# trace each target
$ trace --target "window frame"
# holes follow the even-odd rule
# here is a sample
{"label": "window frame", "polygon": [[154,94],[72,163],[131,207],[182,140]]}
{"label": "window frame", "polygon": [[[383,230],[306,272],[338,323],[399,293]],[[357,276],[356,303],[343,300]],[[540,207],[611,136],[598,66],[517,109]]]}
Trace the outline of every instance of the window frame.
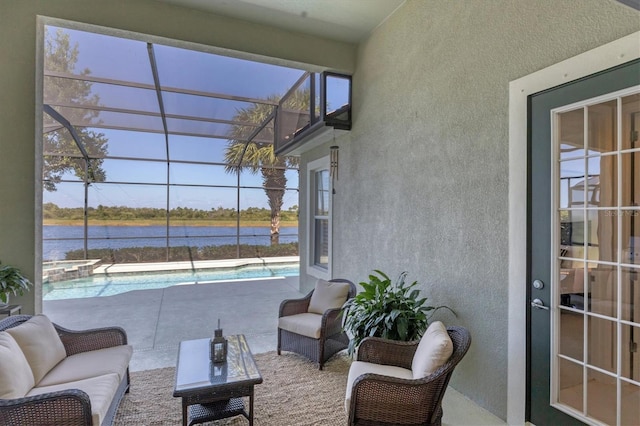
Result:
{"label": "window frame", "polygon": [[322,217],[316,215],[317,199],[316,173],[325,170],[329,173],[330,169],[330,164],[329,155],[308,163],[307,170],[307,188],[308,188],[306,200],[307,209],[307,227],[308,231],[306,265],[308,274],[316,278],[327,280],[331,278],[332,268],[332,221],[333,199],[332,194],[333,190],[332,179],[329,177],[329,199],[328,214],[326,217],[328,221],[328,254],[327,267],[325,268],[315,263],[316,233],[316,220]]}

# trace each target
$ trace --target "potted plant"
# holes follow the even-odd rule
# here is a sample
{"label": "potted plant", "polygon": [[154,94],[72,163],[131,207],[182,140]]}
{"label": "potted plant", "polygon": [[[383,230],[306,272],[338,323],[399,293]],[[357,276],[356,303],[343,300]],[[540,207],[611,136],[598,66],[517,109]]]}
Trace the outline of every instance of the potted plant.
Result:
{"label": "potted plant", "polygon": [[352,336],[348,350],[351,356],[363,339],[370,336],[402,341],[418,340],[426,330],[429,323],[429,318],[438,310],[444,308],[455,314],[448,306],[434,306],[426,305],[427,297],[420,297],[420,290],[415,288],[417,281],[407,284],[406,279],[407,272],[402,272],[394,284],[384,272],[374,270],[379,276],[369,275],[369,282],[359,282],[364,290],[345,303],[343,310],[342,324],[344,330]]}
{"label": "potted plant", "polygon": [[8,265],[2,265],[0,261],[0,306],[5,306],[9,304],[9,298],[11,294],[16,295],[23,295],[25,291],[28,291],[32,283],[23,275],[19,269]]}

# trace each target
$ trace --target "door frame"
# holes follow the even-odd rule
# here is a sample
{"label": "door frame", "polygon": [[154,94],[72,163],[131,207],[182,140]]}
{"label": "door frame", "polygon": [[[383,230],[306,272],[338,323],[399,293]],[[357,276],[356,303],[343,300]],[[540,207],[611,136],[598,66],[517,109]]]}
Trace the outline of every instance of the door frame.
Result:
{"label": "door frame", "polygon": [[527,328],[526,308],[527,296],[527,227],[528,96],[558,86],[625,63],[640,57],[640,31],[632,34],[510,82],[509,88],[509,241],[508,354],[507,423],[511,425],[520,425],[525,423],[526,398]]}

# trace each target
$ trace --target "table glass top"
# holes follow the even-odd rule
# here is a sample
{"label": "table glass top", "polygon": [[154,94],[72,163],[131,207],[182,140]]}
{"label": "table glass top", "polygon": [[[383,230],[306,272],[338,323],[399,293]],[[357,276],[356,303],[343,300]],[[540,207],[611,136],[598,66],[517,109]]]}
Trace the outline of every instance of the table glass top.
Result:
{"label": "table glass top", "polygon": [[250,351],[244,335],[225,336],[228,340],[228,349],[227,362],[215,364],[210,360],[209,353],[210,338],[184,341],[180,342],[175,381],[174,397],[183,392],[241,383],[252,384],[262,383],[262,377]]}

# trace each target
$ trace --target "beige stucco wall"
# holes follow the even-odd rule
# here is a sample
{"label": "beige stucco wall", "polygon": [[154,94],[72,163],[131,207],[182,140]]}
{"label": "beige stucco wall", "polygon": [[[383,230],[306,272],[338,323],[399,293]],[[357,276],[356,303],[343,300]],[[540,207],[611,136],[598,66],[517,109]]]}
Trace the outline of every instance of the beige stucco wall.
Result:
{"label": "beige stucco wall", "polygon": [[[329,69],[353,72],[356,46],[288,32],[173,6],[149,0],[0,0],[0,92],[2,96],[0,107],[0,261],[18,266],[32,279],[42,275],[37,248],[40,244],[37,225],[40,219],[34,207],[40,203],[40,189],[38,179],[36,123],[38,119],[37,96],[38,89],[36,63],[37,15],[85,23],[221,48],[278,59],[269,61],[285,64],[299,64],[310,69]],[[25,313],[41,311],[40,289],[38,285],[35,290],[22,298],[14,299],[23,305]]]}
{"label": "beige stucco wall", "polygon": [[[410,0],[379,28],[359,49],[354,78],[354,123],[349,139],[340,143],[340,180],[333,207],[333,276],[362,281],[374,267],[395,276],[406,269],[410,279],[419,281],[432,304],[446,304],[455,309],[459,317],[439,316],[446,322],[468,326],[474,339],[469,353],[452,378],[452,386],[503,419],[507,416],[508,246],[508,82],[626,35],[640,30],[640,13],[611,0],[544,0],[526,1],[498,0],[434,1]],[[306,162],[328,153],[328,144],[303,156]],[[313,284],[313,278],[302,275],[301,281],[306,288]]]}

